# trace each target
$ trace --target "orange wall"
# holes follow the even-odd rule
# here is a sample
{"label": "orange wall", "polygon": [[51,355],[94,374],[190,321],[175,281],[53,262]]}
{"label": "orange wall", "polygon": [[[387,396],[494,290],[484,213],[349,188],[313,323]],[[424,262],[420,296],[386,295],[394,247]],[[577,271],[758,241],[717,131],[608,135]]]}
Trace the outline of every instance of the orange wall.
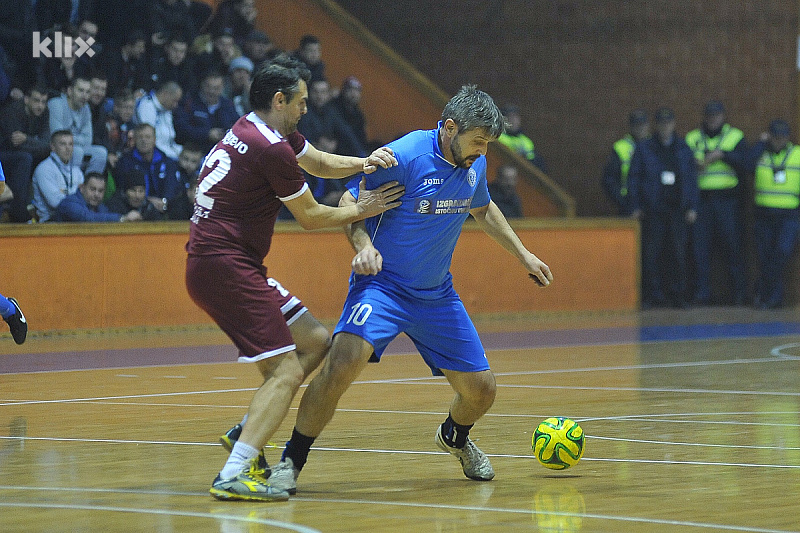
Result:
{"label": "orange wall", "polygon": [[[4,224],[0,229],[0,261],[5,267],[0,292],[20,299],[32,330],[51,330],[145,326],[172,326],[209,323],[209,319],[190,301],[184,286],[186,223],[173,223],[164,225],[143,223],[134,225],[105,224],[20,226]],[[452,268],[457,287],[470,313],[607,310],[631,310],[638,305],[638,227],[628,221],[521,221],[515,226],[523,242],[552,268],[556,281],[549,289],[539,290],[529,281],[515,260],[473,225],[467,225],[455,252]],[[305,232],[293,224],[287,224],[276,235],[267,262],[269,273],[302,299],[319,319],[337,319],[347,290],[347,280],[352,250],[340,232]]]}

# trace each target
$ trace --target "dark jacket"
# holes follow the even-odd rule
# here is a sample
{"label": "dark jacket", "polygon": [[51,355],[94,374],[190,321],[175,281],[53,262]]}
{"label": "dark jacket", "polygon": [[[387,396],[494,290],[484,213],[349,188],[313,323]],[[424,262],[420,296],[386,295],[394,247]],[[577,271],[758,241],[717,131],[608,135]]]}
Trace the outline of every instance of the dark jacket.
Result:
{"label": "dark jacket", "polygon": [[[26,114],[23,100],[11,100],[0,112],[0,150],[19,150],[26,151],[34,155],[34,159],[42,160],[50,154],[49,111],[46,106],[40,117],[30,116]],[[11,144],[11,134],[15,131],[21,131],[27,135],[26,141],[19,146],[15,147]]]}
{"label": "dark jacket", "polygon": [[699,191],[697,185],[697,174],[693,153],[684,140],[677,135],[673,135],[672,146],[674,147],[677,166],[675,186],[662,184],[662,173],[668,169],[659,156],[659,142],[655,136],[638,144],[632,158],[628,181],[630,204],[631,210],[640,209],[645,212],[662,211],[671,207],[667,199],[670,194],[677,194],[680,209],[684,211],[697,210],[699,201]]}
{"label": "dark jacket", "polygon": [[202,100],[199,95],[195,94],[185,99],[173,112],[173,117],[176,133],[176,143],[181,144],[193,142],[208,150],[215,144],[209,140],[208,135],[211,128],[220,128],[225,131],[232,127],[239,118],[232,101],[228,98],[220,97],[219,107],[211,114],[208,107]]}
{"label": "dark jacket", "polygon": [[155,208],[152,203],[146,200],[140,208],[135,209],[128,203],[127,196],[123,190],[117,190],[113,196],[107,200],[105,204],[108,210],[116,216],[118,221],[121,216],[126,214],[133,210],[139,211],[144,221],[162,221],[166,219],[166,216]]}
{"label": "dark jacket", "polygon": [[57,207],[57,214],[54,220],[64,222],[120,222],[120,214],[110,212],[106,205],[100,204],[96,210],[91,209],[79,190],[72,194],[67,196],[61,201]]}
{"label": "dark jacket", "polygon": [[138,150],[135,149],[131,152],[125,153],[118,162],[114,174],[117,189],[121,191],[126,188],[125,177],[134,169],[138,169],[145,175],[146,193],[148,197],[166,198],[172,200],[185,192],[185,183],[176,161],[166,157],[160,150],[155,149],[152,160],[148,162],[144,160]]}

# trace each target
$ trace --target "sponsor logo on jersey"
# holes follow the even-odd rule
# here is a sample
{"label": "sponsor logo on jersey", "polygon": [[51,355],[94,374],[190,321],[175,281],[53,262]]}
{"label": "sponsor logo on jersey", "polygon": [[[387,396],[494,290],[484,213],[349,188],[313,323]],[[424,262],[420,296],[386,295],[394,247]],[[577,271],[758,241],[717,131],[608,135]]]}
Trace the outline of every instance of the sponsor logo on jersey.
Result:
{"label": "sponsor logo on jersey", "polygon": [[444,199],[440,200],[416,199],[415,212],[421,214],[445,215],[450,214],[461,214],[468,213],[470,209],[472,198],[466,198],[462,199]]}

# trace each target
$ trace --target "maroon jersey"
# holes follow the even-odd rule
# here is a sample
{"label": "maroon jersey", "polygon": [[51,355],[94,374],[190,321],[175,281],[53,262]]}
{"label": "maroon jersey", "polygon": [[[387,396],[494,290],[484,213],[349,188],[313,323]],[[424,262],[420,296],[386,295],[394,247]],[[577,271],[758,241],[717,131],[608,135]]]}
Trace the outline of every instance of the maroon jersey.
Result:
{"label": "maroon jersey", "polygon": [[252,112],[240,118],[207,155],[201,170],[187,248],[189,255],[215,255],[235,253],[244,253],[261,264],[269,250],[275,222],[283,201],[299,197],[308,187],[296,159],[308,149],[306,139],[297,131],[285,138]]}

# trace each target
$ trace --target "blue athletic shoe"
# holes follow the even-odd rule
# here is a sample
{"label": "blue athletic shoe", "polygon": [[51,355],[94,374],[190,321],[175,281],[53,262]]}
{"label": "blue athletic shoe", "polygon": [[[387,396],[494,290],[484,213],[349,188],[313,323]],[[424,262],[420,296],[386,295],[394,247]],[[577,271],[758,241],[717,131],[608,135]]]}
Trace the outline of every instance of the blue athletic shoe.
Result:
{"label": "blue athletic shoe", "polygon": [[16,312],[12,315],[4,319],[9,326],[13,338],[16,344],[20,345],[25,342],[28,330],[28,326],[24,315],[16,299],[12,298],[7,299],[14,305]]}

